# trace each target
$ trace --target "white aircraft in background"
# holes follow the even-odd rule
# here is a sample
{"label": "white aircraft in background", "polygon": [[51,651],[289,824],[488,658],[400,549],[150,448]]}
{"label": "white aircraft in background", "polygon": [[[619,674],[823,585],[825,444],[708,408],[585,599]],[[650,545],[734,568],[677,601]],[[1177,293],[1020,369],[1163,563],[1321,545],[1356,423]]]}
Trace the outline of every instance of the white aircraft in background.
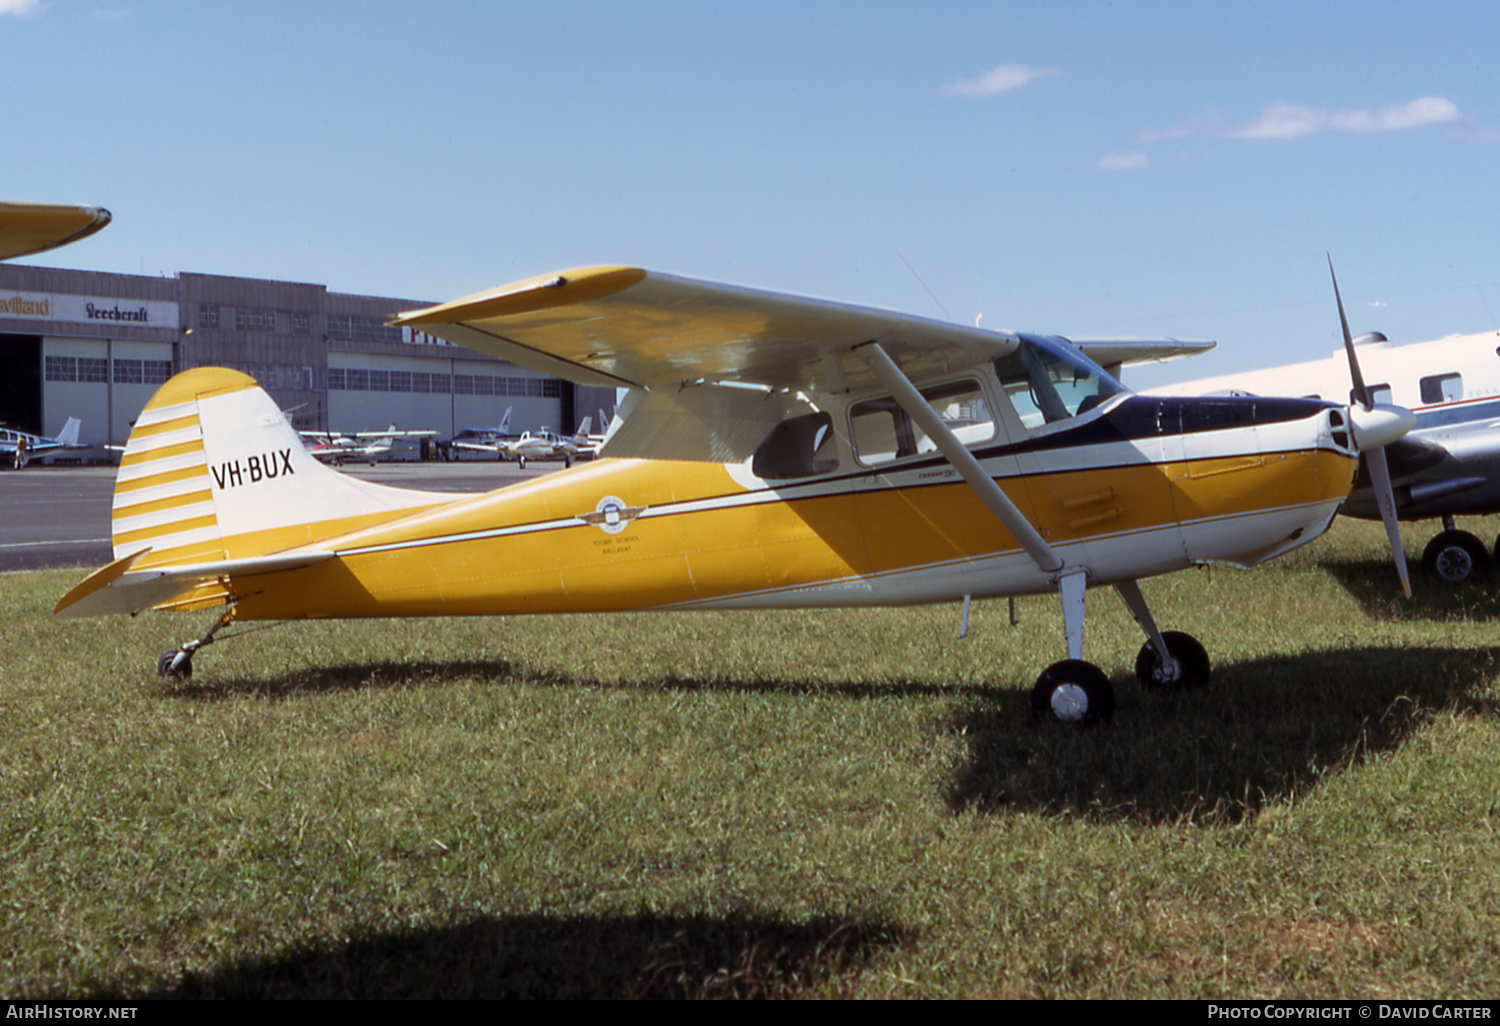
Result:
{"label": "white aircraft in background", "polygon": [[395,440],[399,438],[429,438],[437,436],[435,431],[399,431],[393,423],[388,430],[383,432],[360,432],[350,436],[327,432],[301,432],[305,441],[313,441],[306,450],[318,460],[341,465],[347,460],[366,461],[372,465],[376,462],[376,457],[388,455]]}
{"label": "white aircraft in background", "polygon": [[14,469],[23,469],[26,461],[61,450],[74,450],[89,449],[93,446],[79,443],[78,439],[81,423],[80,419],[70,417],[54,439],[6,428],[0,427],[0,451]]}
{"label": "white aircraft in background", "polygon": [[566,467],[571,467],[574,460],[579,457],[579,449],[573,440],[559,435],[545,427],[536,432],[525,431],[519,438],[499,443],[507,456],[516,460],[521,468],[525,467],[528,460],[563,460]]}

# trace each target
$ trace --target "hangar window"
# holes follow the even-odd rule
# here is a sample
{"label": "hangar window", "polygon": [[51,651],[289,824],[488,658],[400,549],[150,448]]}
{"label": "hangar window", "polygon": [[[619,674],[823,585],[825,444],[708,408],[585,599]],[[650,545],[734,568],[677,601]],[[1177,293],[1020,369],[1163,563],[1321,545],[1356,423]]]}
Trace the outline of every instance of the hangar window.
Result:
{"label": "hangar window", "polygon": [[1456,373],[1437,375],[1422,378],[1419,383],[1421,402],[1431,404],[1456,401],[1462,398],[1463,392],[1461,375]]}
{"label": "hangar window", "polygon": [[72,382],[77,381],[77,363],[76,358],[68,356],[60,356],[46,355],[44,362],[44,369],[46,381],[63,382]]}
{"label": "hangar window", "polygon": [[236,313],[236,330],[243,332],[275,332],[275,316],[274,311],[260,308],[237,308]]}
{"label": "hangar window", "polygon": [[204,329],[217,329],[219,325],[219,306],[212,304],[200,304],[198,308],[198,327]]}
{"label": "hangar window", "polygon": [[[910,418],[892,396],[857,403],[850,412],[853,445],[860,459],[867,464],[877,464],[934,451],[938,446]],[[961,381],[921,390],[922,394],[944,422],[966,446],[986,442],[995,436],[995,424],[982,388],[977,381]]]}

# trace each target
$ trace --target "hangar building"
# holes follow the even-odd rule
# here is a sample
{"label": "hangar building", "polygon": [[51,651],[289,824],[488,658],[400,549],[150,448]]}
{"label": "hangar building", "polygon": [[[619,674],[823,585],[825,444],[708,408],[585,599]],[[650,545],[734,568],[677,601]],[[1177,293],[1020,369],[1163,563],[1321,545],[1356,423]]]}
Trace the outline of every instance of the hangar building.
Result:
{"label": "hangar building", "polygon": [[53,435],[71,415],[82,419],[81,442],[123,445],[132,423],[156,388],[174,373],[202,365],[226,366],[253,375],[300,429],[351,432],[386,429],[433,430],[445,438],[466,427],[496,427],[509,406],[511,432],[547,427],[570,434],[585,416],[614,413],[614,390],[580,386],[387,323],[395,313],[431,305],[432,301],[335,293],[322,285],[182,272],[172,278],[0,264],[0,423],[34,433]]}

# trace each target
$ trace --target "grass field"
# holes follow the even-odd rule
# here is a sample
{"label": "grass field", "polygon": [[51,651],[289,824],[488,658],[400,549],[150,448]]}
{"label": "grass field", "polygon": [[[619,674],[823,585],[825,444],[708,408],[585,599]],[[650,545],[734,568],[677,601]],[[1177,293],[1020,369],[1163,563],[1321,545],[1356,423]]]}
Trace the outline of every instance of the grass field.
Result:
{"label": "grass field", "polygon": [[[1214,569],[1143,582],[1161,624],[1198,635],[1215,661],[1213,684],[1190,695],[1143,693],[1132,679],[1140,633],[1113,592],[1091,593],[1085,654],[1113,677],[1120,698],[1113,724],[1082,732],[1029,719],[1030,684],[1063,650],[1056,599],[1023,599],[1013,628],[1004,602],[976,604],[970,638],[959,642],[957,606],[899,610],[296,624],[248,634],[202,651],[191,686],[158,681],[155,657],[205,629],[213,614],[54,622],[49,610],[79,571],[0,576],[6,644],[0,695],[0,996],[43,996],[1334,997],[1500,997],[1499,584],[1447,592],[1419,578],[1414,602],[1400,602],[1379,526],[1342,521],[1328,538],[1253,573]],[[1407,537],[1413,556],[1432,530],[1420,526]]]}

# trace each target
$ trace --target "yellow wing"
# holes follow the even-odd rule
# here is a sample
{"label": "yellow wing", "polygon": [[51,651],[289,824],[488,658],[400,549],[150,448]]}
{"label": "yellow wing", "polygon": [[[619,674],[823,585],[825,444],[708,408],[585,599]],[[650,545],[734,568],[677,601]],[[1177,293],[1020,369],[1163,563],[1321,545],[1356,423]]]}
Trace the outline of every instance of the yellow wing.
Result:
{"label": "yellow wing", "polygon": [[1009,353],[1018,343],[1013,336],[876,309],[700,281],[628,267],[589,267],[543,276],[400,316],[396,322],[552,375],[591,385],[663,389],[698,383],[738,383],[794,392],[833,394],[875,385],[875,378],[853,348],[877,340],[914,381],[949,373]]}
{"label": "yellow wing", "polygon": [[0,260],[32,254],[65,245],[94,233],[106,226],[111,220],[110,212],[102,208],[84,206],[35,204],[0,201]]}

